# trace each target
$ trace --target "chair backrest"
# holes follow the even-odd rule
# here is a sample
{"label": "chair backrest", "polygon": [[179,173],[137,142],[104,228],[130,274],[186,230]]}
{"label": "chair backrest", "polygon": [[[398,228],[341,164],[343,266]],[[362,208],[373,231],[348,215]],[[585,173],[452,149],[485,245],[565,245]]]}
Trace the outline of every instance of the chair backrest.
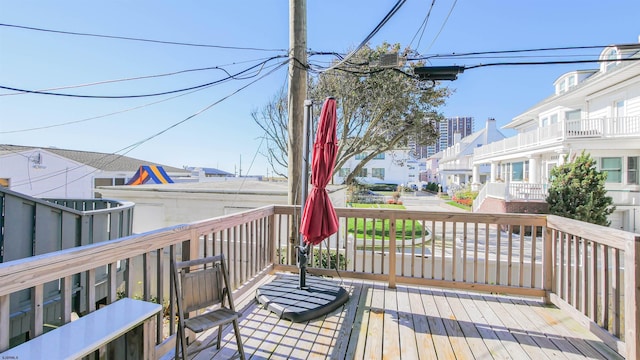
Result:
{"label": "chair backrest", "polygon": [[231,309],[235,311],[228,286],[228,278],[224,256],[219,255],[205,258],[180,262],[176,262],[174,269],[174,278],[179,281],[177,285],[179,290],[181,307],[182,313],[187,313],[218,304],[227,300]]}

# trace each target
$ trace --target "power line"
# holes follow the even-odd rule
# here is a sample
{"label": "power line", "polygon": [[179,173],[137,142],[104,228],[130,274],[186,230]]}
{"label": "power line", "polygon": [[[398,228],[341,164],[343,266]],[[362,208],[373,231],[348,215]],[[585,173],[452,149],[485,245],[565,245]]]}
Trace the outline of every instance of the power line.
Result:
{"label": "power line", "polygon": [[493,63],[481,64],[469,66],[464,66],[465,70],[473,69],[482,67],[497,66],[520,66],[543,65],[548,65],[571,64],[589,63],[612,62],[619,62],[636,61],[640,61],[640,58],[624,58],[622,59],[607,59],[585,60],[577,60],[555,61],[524,62],[509,62]]}
{"label": "power line", "polygon": [[[192,119],[200,115],[216,105],[224,101],[276,71],[288,63],[288,59],[287,59],[271,70],[258,78],[239,88],[229,94],[210,104],[191,115],[171,125],[164,129],[141,140],[125,147],[113,153],[104,156],[96,160],[96,162],[88,164],[82,164],[70,170],[74,170],[86,166],[99,166],[97,161],[113,156],[117,157],[108,162],[103,164],[103,166],[111,163],[149,141]],[[59,189],[69,184],[80,180],[100,170],[95,168],[95,170],[77,178],[69,181],[67,183],[57,187],[49,189],[38,194],[34,194],[34,196],[38,196],[47,192]],[[43,181],[60,174],[60,171],[59,173],[37,179],[37,181]],[[18,186],[26,184],[26,183],[15,183],[14,186]]]}
{"label": "power line", "polygon": [[409,44],[409,48],[411,48],[413,42],[420,32],[420,36],[417,43],[416,48],[416,50],[419,46],[427,26],[430,16],[435,4],[435,0],[432,0],[432,2],[424,20]]}
{"label": "power line", "polygon": [[406,59],[409,61],[413,61],[426,60],[435,58],[446,57],[459,57],[473,55],[483,55],[490,54],[488,55],[499,54],[511,53],[526,52],[538,52],[549,51],[570,50],[593,49],[600,49],[605,48],[609,46],[640,46],[637,44],[622,44],[618,45],[603,45],[581,46],[556,47],[548,48],[519,49],[511,50],[484,51],[478,52],[455,53],[447,54],[439,54],[429,55]]}
{"label": "power line", "polygon": [[[430,44],[425,51],[428,51],[433,45],[440,35],[449,19],[457,3],[457,0],[454,0],[454,1],[449,12],[446,17],[440,29]],[[417,49],[419,45],[419,42],[416,48]]]}
{"label": "power line", "polygon": [[[140,80],[172,76],[186,73],[203,71],[214,70],[218,70],[222,71],[227,75],[229,79],[241,80],[246,78],[238,78],[222,67],[232,65],[260,60],[270,59],[272,58],[262,58],[255,60],[251,60],[230,64],[209,67],[190,69],[182,70],[166,73],[133,77],[99,81],[90,83],[62,86],[51,88],[34,90],[36,91],[47,92],[58,90],[87,87],[106,84],[139,80]],[[28,94],[30,92],[15,92],[17,93],[4,94],[0,94],[0,96],[12,96]]]}
{"label": "power line", "polygon": [[[268,62],[276,59],[286,57],[285,55],[279,55],[270,58],[260,63],[226,78],[186,88],[149,94],[123,95],[89,95],[71,94],[43,91],[23,89],[5,86],[0,85],[0,89],[8,90],[26,93],[45,95],[68,97],[81,98],[118,99],[127,99],[134,98],[151,97],[171,94],[188,91],[205,87],[223,82],[230,79],[237,79],[238,76],[256,68],[263,66]],[[257,76],[257,74],[250,76],[252,77]]]}
{"label": "power line", "polygon": [[267,51],[273,52],[278,51],[283,51],[287,53],[288,49],[273,49],[249,47],[241,47],[203,44],[180,42],[130,37],[109,35],[77,32],[66,31],[33,27],[11,24],[0,23],[0,26],[19,29],[35,31],[52,33],[68,35],[92,37],[112,39],[143,42],[171,45],[198,47],[213,48],[233,50]]}
{"label": "power line", "polygon": [[333,65],[327,68],[322,71],[328,71],[333,69],[341,65],[345,62],[367,44],[398,11],[407,0],[398,0],[398,1],[387,14],[371,32],[365,38],[358,46],[340,61]]}

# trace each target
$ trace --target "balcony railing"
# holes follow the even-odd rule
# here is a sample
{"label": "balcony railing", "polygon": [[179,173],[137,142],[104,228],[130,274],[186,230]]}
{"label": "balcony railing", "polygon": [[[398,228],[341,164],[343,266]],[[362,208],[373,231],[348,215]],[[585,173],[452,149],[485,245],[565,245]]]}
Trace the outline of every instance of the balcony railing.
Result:
{"label": "balcony railing", "polygon": [[[391,288],[399,283],[540,297],[552,302],[580,320],[615,349],[629,358],[638,358],[638,328],[640,321],[638,310],[640,267],[640,236],[617,230],[553,216],[516,214],[453,213],[377,209],[338,208],[340,227],[339,232],[314,248],[309,263],[311,274],[334,276],[338,270],[341,276],[386,281]],[[70,291],[74,274],[86,274],[87,300],[93,312],[97,301],[113,302],[120,296],[140,297],[167,305],[168,330],[166,335],[160,321],[154,338],[156,359],[172,350],[175,330],[174,301],[170,287],[168,265],[169,260],[193,258],[222,253],[229,259],[230,279],[235,289],[234,296],[240,296],[265,274],[274,271],[296,271],[291,240],[298,235],[290,229],[300,208],[289,206],[270,206],[240,213],[157,230],[102,243],[89,245],[34,257],[30,259],[0,264],[0,351],[9,347],[10,295],[26,289],[32,291],[34,307],[43,305],[42,288],[46,283],[59,281],[62,313],[61,325],[69,321],[73,310]],[[97,299],[91,280],[97,268],[108,268],[109,292],[105,299]],[[140,257],[143,261],[139,268],[127,267],[124,284],[118,289],[114,270],[119,264],[130,264]],[[31,336],[42,334],[44,321],[39,311],[30,324]]]}
{"label": "balcony railing", "polygon": [[557,143],[567,139],[578,138],[604,138],[619,137],[640,136],[640,116],[629,116],[625,117],[603,118],[587,119],[569,120],[534,129],[500,141],[494,142],[478,148],[474,149],[474,161],[484,160],[496,155],[508,153],[514,153],[522,150],[545,146],[545,145]]}

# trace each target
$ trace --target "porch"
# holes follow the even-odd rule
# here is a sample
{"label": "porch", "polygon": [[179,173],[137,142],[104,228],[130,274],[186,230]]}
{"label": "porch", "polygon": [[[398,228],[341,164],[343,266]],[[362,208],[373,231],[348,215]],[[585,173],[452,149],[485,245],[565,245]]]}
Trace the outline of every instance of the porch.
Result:
{"label": "porch", "polygon": [[[169,261],[222,253],[227,257],[236,304],[244,313],[241,325],[246,350],[257,358],[312,358],[339,357],[382,358],[396,354],[409,358],[416,353],[446,358],[453,353],[460,357],[486,356],[571,357],[586,355],[593,358],[640,357],[638,346],[640,257],[640,235],[551,216],[535,215],[431,212],[402,210],[337,208],[341,230],[313,250],[309,264],[309,274],[342,278],[351,298],[344,307],[322,318],[299,324],[281,320],[258,307],[253,300],[256,287],[283,273],[296,271],[290,230],[301,210],[292,206],[269,206],[231,215],[171,227],[109,241],[0,264],[0,352],[21,339],[11,339],[11,302],[18,291],[29,290],[32,303],[28,337],[39,336],[45,327],[42,311],[45,284],[57,284],[61,319],[46,325],[63,326],[75,311],[71,289],[83,288],[90,313],[101,303],[110,303],[125,295],[165,305],[164,316],[158,315],[152,358],[171,357],[175,341],[175,300],[169,279]],[[107,296],[98,300],[95,289],[96,271],[106,269]],[[124,280],[121,284],[115,275],[124,268]],[[193,358],[210,358],[209,351]],[[236,348],[232,345],[222,348],[225,352]]]}
{"label": "porch", "polygon": [[[492,359],[538,359],[559,358],[620,359],[624,358],[569,316],[554,306],[549,306],[537,299],[406,285],[398,285],[394,290],[381,282],[333,278],[350,293],[350,300],[344,306],[325,316],[303,323],[296,323],[281,319],[258,304],[249,292],[236,303],[244,314],[240,324],[247,358],[262,359]],[[213,346],[206,348],[217,341],[217,332],[213,331],[202,335],[191,347],[191,359],[227,359],[234,356],[236,345],[233,333],[230,327],[223,335],[223,345],[219,351]],[[296,275],[278,273],[267,277],[260,283],[267,283],[276,277]]]}

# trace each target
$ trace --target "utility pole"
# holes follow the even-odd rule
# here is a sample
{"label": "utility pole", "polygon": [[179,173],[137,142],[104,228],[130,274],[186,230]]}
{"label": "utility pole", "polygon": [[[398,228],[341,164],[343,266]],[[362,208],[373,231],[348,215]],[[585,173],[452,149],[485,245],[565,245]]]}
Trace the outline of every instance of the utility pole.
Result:
{"label": "utility pole", "polygon": [[[288,205],[300,205],[301,194],[300,194],[302,174],[302,144],[304,117],[304,103],[307,93],[307,56],[306,52],[307,44],[306,0],[289,0],[290,40],[289,59],[288,104],[288,183]],[[293,256],[298,237],[298,227],[300,219],[300,212],[294,218],[293,226],[290,232],[290,255]]]}

